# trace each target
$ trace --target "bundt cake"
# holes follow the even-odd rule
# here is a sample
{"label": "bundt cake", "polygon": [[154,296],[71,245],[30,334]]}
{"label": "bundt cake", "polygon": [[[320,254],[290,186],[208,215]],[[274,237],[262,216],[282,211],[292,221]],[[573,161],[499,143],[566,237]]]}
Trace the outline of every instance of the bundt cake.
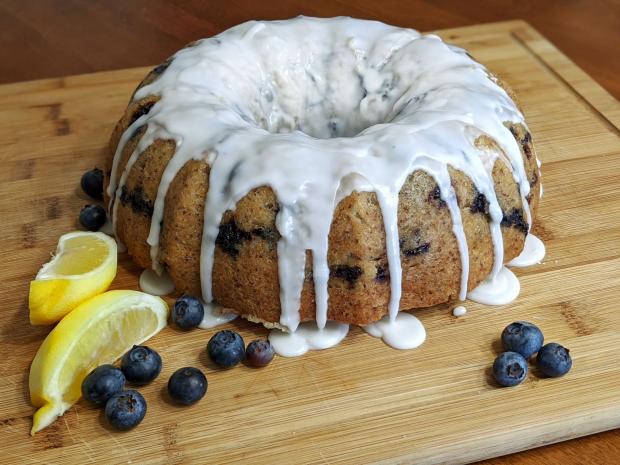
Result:
{"label": "bundt cake", "polygon": [[465,298],[466,293],[521,252],[538,204],[540,175],[530,133],[506,86],[462,49],[443,42],[438,36],[370,21],[347,18],[324,19],[301,17],[284,21],[252,21],[191,44],[151,71],[138,87],[112,135],[106,190],[115,233],[138,265],[169,273],[177,291],[199,295],[254,321],[295,331],[300,322],[315,320],[320,328],[326,320],[365,325],[397,312]]}

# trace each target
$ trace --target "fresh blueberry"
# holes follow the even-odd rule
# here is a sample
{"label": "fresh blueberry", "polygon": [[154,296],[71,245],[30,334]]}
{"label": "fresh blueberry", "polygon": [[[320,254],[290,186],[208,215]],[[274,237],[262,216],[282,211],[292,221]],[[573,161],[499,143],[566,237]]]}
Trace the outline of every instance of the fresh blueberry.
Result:
{"label": "fresh blueberry", "polygon": [[104,178],[103,171],[95,167],[93,170],[86,171],[83,175],[80,182],[83,192],[92,198],[99,200],[103,200],[103,186]]}
{"label": "fresh blueberry", "polygon": [[567,373],[572,368],[572,360],[568,349],[557,343],[548,343],[541,348],[538,353],[536,363],[538,368],[545,376],[554,377],[558,377]]}
{"label": "fresh blueberry", "polygon": [[98,231],[104,224],[106,220],[106,213],[103,207],[99,205],[86,205],[81,211],[79,216],[79,220],[81,224],[85,228],[90,231]]}
{"label": "fresh blueberry", "polygon": [[196,328],[201,322],[204,316],[204,308],[202,303],[195,297],[189,295],[185,295],[176,300],[171,315],[172,321],[181,329],[186,330]]}
{"label": "fresh blueberry", "polygon": [[128,390],[117,393],[107,401],[105,408],[105,415],[110,424],[117,429],[122,430],[127,430],[133,428],[141,422],[146,414],[147,406],[145,399],[140,393],[134,390]]}
{"label": "fresh blueberry", "polygon": [[185,367],[179,369],[173,373],[168,382],[168,393],[172,399],[181,404],[188,405],[193,404],[201,399],[206,393],[208,384],[206,376],[198,369],[193,367]]}
{"label": "fresh blueberry", "polygon": [[505,328],[500,336],[505,350],[520,353],[523,357],[527,359],[540,350],[543,344],[544,339],[542,331],[535,325],[531,323],[523,321],[518,321],[512,323]]}
{"label": "fresh blueberry", "polygon": [[110,397],[123,390],[125,382],[125,377],[120,369],[110,364],[106,364],[98,367],[91,371],[83,381],[81,387],[83,397],[89,401],[96,405],[104,405]]}
{"label": "fresh blueberry", "polygon": [[520,353],[508,351],[510,352],[504,352],[495,359],[493,366],[494,377],[499,384],[503,386],[514,386],[519,384],[527,377],[528,369],[527,361]]}
{"label": "fresh blueberry", "polygon": [[246,351],[246,360],[249,365],[255,367],[263,367],[269,364],[274,357],[274,350],[269,340],[261,339],[257,339],[248,344]]}
{"label": "fresh blueberry", "polygon": [[127,380],[136,384],[147,384],[156,378],[159,374],[162,368],[162,361],[160,355],[152,349],[146,346],[134,346],[131,350],[124,355],[121,360],[121,368]]}
{"label": "fresh blueberry", "polygon": [[215,363],[221,367],[228,368],[235,366],[244,358],[245,352],[245,346],[242,337],[236,332],[229,330],[224,330],[216,333],[209,341],[207,347],[208,354],[211,359]]}

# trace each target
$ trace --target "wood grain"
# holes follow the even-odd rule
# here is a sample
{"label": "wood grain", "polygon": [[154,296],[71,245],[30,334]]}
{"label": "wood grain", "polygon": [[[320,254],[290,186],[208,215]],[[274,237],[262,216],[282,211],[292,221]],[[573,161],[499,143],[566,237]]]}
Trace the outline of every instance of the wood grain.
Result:
{"label": "wood grain", "polygon": [[[516,89],[542,161],[545,191],[535,232],[546,241],[548,253],[543,265],[517,271],[523,288],[519,299],[507,307],[491,308],[467,302],[468,315],[452,318],[449,305],[417,311],[428,330],[428,341],[417,351],[394,351],[354,327],[345,342],[333,350],[311,353],[299,359],[278,359],[263,371],[242,367],[218,372],[205,358],[205,344],[214,331],[179,332],[169,327],[148,343],[163,355],[164,369],[160,378],[142,390],[150,406],[146,419],[137,430],[121,434],[110,431],[98,412],[81,401],[57,422],[32,439],[28,435],[33,410],[28,401],[27,378],[29,363],[48,329],[27,324],[27,285],[63,233],[75,228],[78,211],[87,201],[78,191],[80,173],[103,160],[108,135],[145,69],[133,69],[0,86],[0,205],[3,246],[0,252],[4,316],[0,324],[0,436],[6,463],[363,463],[464,463],[501,455],[620,426],[620,314],[616,308],[620,293],[620,156],[620,104],[526,24],[518,21],[439,31],[444,38],[466,48]],[[488,369],[498,349],[497,338],[503,326],[516,319],[532,320],[542,327],[548,339],[570,346],[575,368],[562,379],[540,379],[535,371],[521,387],[500,390],[492,381]],[[208,396],[196,406],[181,409],[170,404],[163,393],[166,378],[178,367],[186,365],[202,367],[210,380]],[[139,270],[124,256],[114,288],[136,288]],[[599,455],[588,457],[573,456],[575,463],[614,463],[620,452],[613,442],[605,450],[587,449]],[[247,340],[267,334],[263,328],[240,321],[232,324]],[[542,463],[521,461],[521,455],[497,463]]]}

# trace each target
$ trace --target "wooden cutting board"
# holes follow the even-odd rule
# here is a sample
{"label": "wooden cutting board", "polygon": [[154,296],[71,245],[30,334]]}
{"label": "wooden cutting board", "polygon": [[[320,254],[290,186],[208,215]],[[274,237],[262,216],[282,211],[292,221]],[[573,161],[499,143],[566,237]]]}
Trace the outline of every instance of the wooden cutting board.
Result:
{"label": "wooden cutting board", "polygon": [[[28,366],[49,328],[29,326],[27,303],[28,283],[53,249],[60,235],[75,228],[79,210],[87,201],[78,189],[82,171],[103,163],[108,135],[146,69],[125,70],[0,86],[0,299],[3,315],[0,325],[0,455],[3,463],[312,463],[463,463],[526,449],[620,426],[620,136],[620,105],[525,22],[515,21],[440,31],[442,38],[464,47],[515,88],[532,131],[543,170],[544,194],[534,232],[547,243],[547,255],[542,265],[515,271],[521,279],[522,293],[513,304],[493,308],[467,302],[468,315],[455,319],[448,305],[416,312],[428,330],[427,342],[415,351],[395,351],[354,327],[341,346],[292,359],[278,358],[265,370],[242,366],[220,372],[208,362],[204,349],[213,330],[182,333],[168,327],[148,343],[162,354],[165,366],[160,378],[142,390],[148,402],[148,416],[136,430],[120,434],[108,428],[99,411],[80,401],[65,416],[33,438],[28,435],[33,409],[28,402]],[[544,330],[547,339],[570,347],[575,367],[564,379],[541,379],[534,373],[518,388],[498,388],[491,379],[490,366],[499,349],[498,338],[503,326],[519,318],[535,322]],[[187,409],[171,405],[163,395],[167,379],[174,370],[187,364],[202,368],[209,378],[209,394],[198,404]],[[123,255],[114,287],[136,289],[139,270]],[[268,334],[262,327],[241,321],[230,324],[248,340]]]}

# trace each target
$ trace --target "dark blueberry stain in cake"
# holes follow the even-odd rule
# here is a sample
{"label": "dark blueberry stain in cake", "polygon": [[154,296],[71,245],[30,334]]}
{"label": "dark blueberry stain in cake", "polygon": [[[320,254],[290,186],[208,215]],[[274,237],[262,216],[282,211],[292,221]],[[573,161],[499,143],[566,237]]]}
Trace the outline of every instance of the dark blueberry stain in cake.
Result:
{"label": "dark blueberry stain in cake", "polygon": [[146,131],[146,125],[144,125],[137,127],[132,133],[129,140],[132,140],[138,137],[141,137]]}
{"label": "dark blueberry stain in cake", "polygon": [[225,195],[229,195],[232,183],[232,182],[235,177],[236,176],[241,164],[241,161],[238,161],[232,168],[229,172],[229,173],[223,188],[223,192]]}
{"label": "dark blueberry stain in cake", "polygon": [[513,227],[517,229],[525,234],[527,234],[529,227],[527,222],[523,216],[523,211],[520,209],[514,209],[508,214],[504,213],[503,217],[501,221],[501,225],[505,227]]}
{"label": "dark blueberry stain in cake", "polygon": [[427,241],[423,241],[421,234],[419,230],[415,230],[411,235],[401,237],[399,241],[399,245],[402,252],[406,257],[411,257],[419,255],[426,253],[430,250],[431,243]]}
{"label": "dark blueberry stain in cake", "polygon": [[364,84],[364,79],[362,75],[358,73],[357,74],[358,78],[360,86],[360,87],[362,90],[362,96],[361,100],[363,100],[368,94],[368,92]]}
{"label": "dark blueberry stain in cake", "polygon": [[530,159],[532,155],[531,144],[532,140],[530,132],[526,132],[524,137],[521,140],[521,144],[523,148],[525,154],[528,159]]}
{"label": "dark blueberry stain in cake", "polygon": [[238,256],[239,252],[239,248],[243,242],[251,239],[251,234],[239,228],[235,221],[231,221],[220,225],[219,232],[215,242],[222,250],[234,258]]}
{"label": "dark blueberry stain in cake", "polygon": [[338,265],[334,265],[330,267],[330,277],[342,279],[346,281],[350,284],[354,284],[357,279],[363,274],[362,268],[358,266]]}
{"label": "dark blueberry stain in cake", "polygon": [[529,182],[530,188],[533,188],[536,184],[538,181],[538,174],[536,170],[535,169],[532,173],[532,176],[530,181]]}
{"label": "dark blueberry stain in cake", "polygon": [[312,82],[312,83],[316,84],[316,77],[311,73],[307,70],[306,69],[306,74],[310,79]]}
{"label": "dark blueberry stain in cake", "polygon": [[338,125],[336,121],[332,120],[330,120],[327,125],[329,130],[330,136],[335,138],[338,133]]}
{"label": "dark blueberry stain in cake", "polygon": [[266,101],[270,103],[273,102],[274,98],[273,93],[269,90],[268,90],[263,93],[263,94]]}
{"label": "dark blueberry stain in cake", "polygon": [[145,104],[140,107],[133,113],[129,123],[129,125],[133,124],[137,119],[144,115],[148,114],[152,108],[154,106],[155,102],[150,102]]}
{"label": "dark blueberry stain in cake", "polygon": [[133,212],[137,214],[142,214],[148,217],[152,217],[154,208],[153,203],[147,196],[141,186],[136,187],[130,191],[126,186],[123,186],[120,198],[121,203],[125,205],[129,204],[131,207]]}
{"label": "dark blueberry stain in cake", "polygon": [[277,230],[267,227],[263,227],[259,228],[252,229],[252,234],[259,237],[267,242],[274,243],[278,241],[280,237],[280,235]]}
{"label": "dark blueberry stain in cake", "polygon": [[[169,59],[164,62],[160,64],[151,71],[153,74],[158,76],[162,74],[170,65],[172,63],[172,59]],[[192,44],[188,45],[192,47]]]}
{"label": "dark blueberry stain in cake", "polygon": [[389,269],[387,266],[379,265],[378,264],[375,277],[375,281],[379,283],[383,283],[389,281]]}
{"label": "dark blueberry stain in cake", "polygon": [[489,216],[489,203],[485,195],[477,191],[476,191],[471,205],[470,206],[470,211],[473,213],[482,213],[487,216]]}
{"label": "dark blueberry stain in cake", "polygon": [[445,201],[441,199],[441,194],[439,186],[437,186],[433,189],[432,189],[428,196],[428,201],[436,207],[439,208],[443,208],[447,205]]}
{"label": "dark blueberry stain in cake", "polygon": [[509,129],[515,139],[519,142],[522,147],[524,153],[529,160],[532,155],[531,144],[532,140],[530,132],[525,131],[523,137],[520,137],[515,126],[510,126]]}
{"label": "dark blueberry stain in cake", "polygon": [[426,242],[416,247],[408,249],[403,249],[403,254],[408,257],[416,256],[421,254],[426,253],[430,250],[431,244],[430,242]]}

